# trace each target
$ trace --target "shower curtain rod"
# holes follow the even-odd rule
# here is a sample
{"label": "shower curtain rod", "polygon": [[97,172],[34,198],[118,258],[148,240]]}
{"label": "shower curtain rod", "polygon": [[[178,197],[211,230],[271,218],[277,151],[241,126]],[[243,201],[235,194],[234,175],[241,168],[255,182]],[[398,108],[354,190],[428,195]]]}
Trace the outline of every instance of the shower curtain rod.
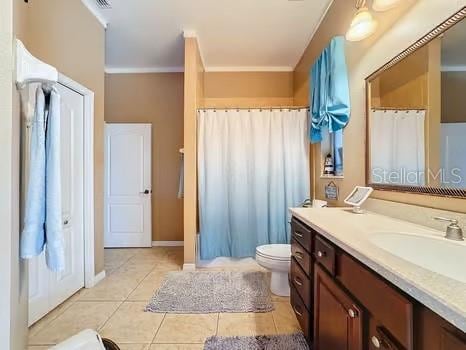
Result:
{"label": "shower curtain rod", "polygon": [[371,108],[371,110],[376,111],[424,111],[427,109],[425,108],[393,108],[390,107],[386,108]]}
{"label": "shower curtain rod", "polygon": [[310,106],[275,106],[273,107],[220,107],[216,107],[198,108],[198,111],[217,110],[282,110],[286,109],[291,110],[296,110],[305,109],[310,110]]}

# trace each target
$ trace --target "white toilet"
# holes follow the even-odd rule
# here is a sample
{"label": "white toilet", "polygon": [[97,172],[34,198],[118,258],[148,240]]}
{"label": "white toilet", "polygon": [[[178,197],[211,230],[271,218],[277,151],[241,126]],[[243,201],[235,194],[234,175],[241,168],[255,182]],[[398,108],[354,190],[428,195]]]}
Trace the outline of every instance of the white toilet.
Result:
{"label": "white toilet", "polygon": [[273,294],[280,296],[289,296],[290,294],[288,275],[290,267],[291,257],[291,245],[287,244],[273,244],[269,245],[258,246],[256,249],[256,259],[257,263],[271,272],[271,290]]}

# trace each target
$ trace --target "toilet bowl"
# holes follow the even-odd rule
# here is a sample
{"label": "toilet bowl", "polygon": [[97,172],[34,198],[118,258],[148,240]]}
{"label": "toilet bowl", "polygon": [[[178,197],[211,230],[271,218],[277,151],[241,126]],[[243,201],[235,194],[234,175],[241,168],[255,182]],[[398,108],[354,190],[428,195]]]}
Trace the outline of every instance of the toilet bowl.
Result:
{"label": "toilet bowl", "polygon": [[271,272],[271,285],[270,287],[273,294],[280,296],[289,296],[290,294],[288,275],[290,267],[291,257],[291,245],[287,244],[272,244],[270,245],[264,245],[256,247],[256,259],[257,263]]}

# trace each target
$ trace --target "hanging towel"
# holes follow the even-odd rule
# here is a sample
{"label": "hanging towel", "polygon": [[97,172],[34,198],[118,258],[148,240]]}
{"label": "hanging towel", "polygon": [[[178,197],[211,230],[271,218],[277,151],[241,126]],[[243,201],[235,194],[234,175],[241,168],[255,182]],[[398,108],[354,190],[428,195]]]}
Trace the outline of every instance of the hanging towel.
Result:
{"label": "hanging towel", "polygon": [[52,271],[61,271],[65,268],[62,222],[60,162],[60,97],[55,89],[49,90],[39,87],[36,92],[36,99],[34,117],[32,123],[30,154],[30,162],[24,220],[24,226],[21,237],[20,248],[20,254],[22,259],[29,259],[40,254],[46,248],[46,264]]}
{"label": "hanging towel", "polygon": [[329,133],[333,133],[344,128],[349,121],[350,113],[350,101],[347,71],[344,48],[345,40],[341,35],[333,38],[330,43],[323,51],[311,69],[311,94],[310,98],[311,112],[311,129],[310,138],[312,143],[318,143],[322,141],[322,133],[323,129],[328,128]]}
{"label": "hanging towel", "polygon": [[31,133],[29,171],[25,209],[24,218],[24,225],[21,237],[20,248],[20,256],[24,259],[28,259],[38,255],[42,252],[45,242],[45,169],[46,165],[45,154],[45,134],[46,130],[45,107],[45,97],[42,88],[37,88],[36,93],[35,110],[31,126]]}
{"label": "hanging towel", "polygon": [[46,144],[46,219],[45,223],[46,243],[46,262],[48,267],[54,271],[61,271],[65,268],[63,228],[62,223],[61,188],[61,184],[60,129],[60,97],[56,90],[53,88],[50,92],[49,99],[47,123]]}

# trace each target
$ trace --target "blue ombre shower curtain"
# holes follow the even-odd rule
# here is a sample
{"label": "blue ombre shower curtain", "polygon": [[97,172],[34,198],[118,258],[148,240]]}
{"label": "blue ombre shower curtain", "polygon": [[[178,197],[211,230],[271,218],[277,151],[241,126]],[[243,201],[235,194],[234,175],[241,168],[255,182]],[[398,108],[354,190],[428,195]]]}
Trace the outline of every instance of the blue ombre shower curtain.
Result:
{"label": "blue ombre shower curtain", "polygon": [[342,157],[343,139],[343,129],[349,121],[350,115],[350,99],[348,77],[344,48],[345,40],[343,36],[333,37],[330,43],[323,51],[312,67],[310,74],[311,88],[310,94],[311,116],[311,126],[310,135],[311,143],[318,143],[322,141],[322,132],[328,132],[332,134],[333,152],[336,174],[340,175],[342,172],[343,161]]}
{"label": "blue ombre shower curtain", "polygon": [[216,257],[250,257],[255,255],[255,250],[258,245],[290,242],[289,208],[299,206],[309,195],[309,156],[308,131],[308,113],[306,109],[296,110],[280,109],[268,110],[238,110],[203,110],[198,112],[198,183],[200,238],[200,251],[201,259],[212,259]]}

